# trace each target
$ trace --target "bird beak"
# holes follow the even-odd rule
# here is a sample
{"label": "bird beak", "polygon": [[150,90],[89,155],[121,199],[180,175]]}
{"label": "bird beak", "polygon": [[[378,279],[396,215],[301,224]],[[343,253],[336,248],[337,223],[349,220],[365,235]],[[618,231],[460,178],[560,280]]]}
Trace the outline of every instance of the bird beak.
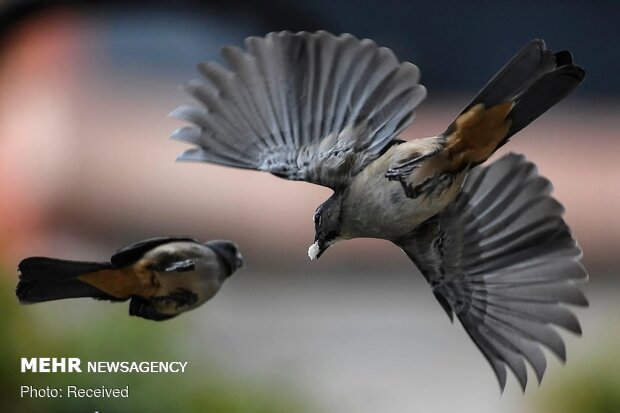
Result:
{"label": "bird beak", "polygon": [[309,258],[312,260],[318,259],[325,251],[329,246],[321,238],[317,236],[314,243],[309,247],[308,254]]}
{"label": "bird beak", "polygon": [[244,267],[244,261],[243,257],[239,251],[237,251],[234,257],[234,265],[236,269],[240,269],[240,268]]}
{"label": "bird beak", "polygon": [[225,264],[230,269],[231,273],[238,269],[243,267],[244,263],[243,257],[240,252],[238,248],[234,243],[227,241],[218,241],[210,241],[205,244],[216,252],[216,253]]}

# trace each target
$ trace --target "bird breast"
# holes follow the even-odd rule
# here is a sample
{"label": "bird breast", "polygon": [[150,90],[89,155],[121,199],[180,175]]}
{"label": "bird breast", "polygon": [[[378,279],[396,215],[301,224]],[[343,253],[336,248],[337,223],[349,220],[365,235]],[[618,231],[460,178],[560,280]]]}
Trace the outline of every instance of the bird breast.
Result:
{"label": "bird breast", "polygon": [[[343,201],[341,220],[342,236],[346,238],[367,237],[394,240],[407,236],[420,224],[440,211],[453,201],[460,189],[465,173],[456,175],[448,187],[422,194],[415,199],[407,197],[400,182],[388,180],[385,175],[398,159],[410,152],[428,150],[429,138],[393,146],[382,156],[371,163],[357,175],[349,187]],[[442,158],[442,152],[421,162],[419,168],[414,169],[406,182],[415,186],[431,175],[443,172],[445,162]]]}
{"label": "bird breast", "polygon": [[159,286],[158,296],[165,296],[180,290],[189,290],[198,296],[198,305],[212,298],[220,289],[221,283],[219,271],[215,270],[210,262],[204,262],[204,259],[195,259],[195,268],[193,271],[179,272],[156,272],[156,276]]}

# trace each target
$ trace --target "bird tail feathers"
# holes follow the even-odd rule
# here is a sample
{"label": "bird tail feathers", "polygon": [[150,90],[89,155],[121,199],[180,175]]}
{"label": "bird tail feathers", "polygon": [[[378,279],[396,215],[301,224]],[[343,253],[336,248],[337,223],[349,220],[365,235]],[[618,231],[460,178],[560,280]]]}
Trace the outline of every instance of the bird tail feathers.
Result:
{"label": "bird tail feathers", "polygon": [[[537,39],[531,42],[522,49],[493,77],[465,108],[453,123],[447,129],[443,136],[454,136],[458,139],[458,135],[452,135],[458,131],[459,119],[473,110],[488,109],[499,107],[507,103],[512,103],[512,109],[505,115],[505,120],[509,122],[509,127],[493,142],[489,142],[492,146],[483,159],[473,159],[471,163],[475,165],[481,163],[493,152],[506,143],[511,137],[540,116],[571,93],[585,77],[585,71],[574,63],[570,51],[562,51],[555,53],[547,49],[543,40]],[[503,123],[497,122],[502,127]]]}
{"label": "bird tail feathers", "polygon": [[65,260],[42,257],[32,257],[21,261],[18,267],[20,273],[19,282],[16,288],[16,295],[21,303],[28,304],[70,298],[90,297],[100,299],[113,299],[115,298],[97,288],[78,279],[82,275],[112,268],[109,263],[85,262]]}

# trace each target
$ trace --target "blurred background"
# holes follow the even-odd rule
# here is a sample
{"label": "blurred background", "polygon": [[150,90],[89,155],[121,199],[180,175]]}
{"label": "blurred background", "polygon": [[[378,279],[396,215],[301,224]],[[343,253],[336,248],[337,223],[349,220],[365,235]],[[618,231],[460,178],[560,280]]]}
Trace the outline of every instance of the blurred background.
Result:
{"label": "blurred background", "polygon": [[[9,412],[123,411],[252,412],[455,412],[607,413],[620,411],[620,285],[618,280],[620,233],[619,118],[620,101],[618,1],[506,1],[314,0],[140,1],[119,5],[117,1],[5,1],[0,4],[0,258],[0,327],[4,338],[0,347],[0,395]],[[397,248],[381,240],[354,240],[336,245],[317,262],[310,263],[305,252],[313,239],[312,213],[331,191],[317,186],[281,180],[267,174],[200,164],[177,164],[173,160],[186,146],[166,138],[181,122],[165,117],[174,107],[190,101],[177,86],[197,76],[197,62],[218,59],[219,45],[241,45],[245,37],[282,29],[349,32],[393,49],[398,57],[418,64],[429,94],[406,138],[424,137],[441,132],[482,85],[527,41],[541,36],[553,50],[570,49],[588,74],[585,81],[570,97],[519,134],[495,156],[511,151],[525,153],[555,185],[555,196],[566,206],[566,218],[580,243],[592,281],[585,287],[592,307],[578,312],[585,333],[581,339],[565,334],[569,362],[564,366],[550,354],[548,372],[540,389],[532,376],[525,396],[511,377],[501,398],[491,369],[460,326],[451,325],[415,267]],[[231,278],[217,297],[203,308],[162,324],[127,317],[127,305],[113,305],[86,299],[20,307],[13,296],[18,261],[26,256],[43,255],[86,260],[105,260],[120,247],[148,237],[177,234],[205,239],[226,238],[239,242],[249,267]],[[184,375],[20,375],[19,357],[81,357],[85,360],[188,360],[190,371]],[[130,400],[19,399],[19,385],[50,386],[67,384],[132,386]]]}

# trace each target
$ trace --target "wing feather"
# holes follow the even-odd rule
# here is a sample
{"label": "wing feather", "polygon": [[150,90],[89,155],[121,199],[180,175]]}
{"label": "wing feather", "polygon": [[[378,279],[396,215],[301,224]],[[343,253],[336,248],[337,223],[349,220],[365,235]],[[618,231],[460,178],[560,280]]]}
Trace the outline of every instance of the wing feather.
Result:
{"label": "wing feather", "polygon": [[201,242],[193,238],[185,237],[170,236],[168,237],[159,237],[143,240],[123,248],[119,250],[112,256],[110,261],[114,267],[119,268],[132,264],[139,260],[145,253],[158,246],[172,242],[185,241],[199,243]]}
{"label": "wing feather", "polygon": [[456,314],[467,332],[491,365],[503,390],[506,380],[506,366],[514,373],[523,388],[527,385],[526,361],[530,363],[540,383],[546,368],[546,360],[540,346],[547,347],[562,360],[566,360],[566,349],[562,338],[552,326],[558,326],[576,334],[582,331],[576,316],[566,305],[587,306],[588,302],[577,284],[587,280],[588,275],[580,262],[581,252],[562,218],[564,209],[551,195],[551,182],[537,174],[535,166],[521,156],[508,155],[486,168],[476,167],[469,175],[457,200],[444,211],[421,226],[411,238],[397,242],[423,273],[445,311],[450,315]]}
{"label": "wing feather", "polygon": [[174,110],[171,115],[193,124],[174,131],[171,137],[196,146],[179,156],[180,160],[208,162],[228,166],[267,171],[287,179],[307,181],[335,188],[342,187],[369,162],[381,154],[383,149],[413,120],[415,109],[425,96],[425,88],[418,84],[419,70],[413,63],[400,63],[389,49],[379,47],[371,40],[359,40],[349,34],[338,36],[325,32],[307,33],[278,32],[262,37],[249,37],[245,42],[245,50],[235,47],[223,47],[221,53],[227,67],[211,62],[203,63],[198,67],[205,80],[188,82],[184,89],[200,104],[201,108],[183,107]]}

